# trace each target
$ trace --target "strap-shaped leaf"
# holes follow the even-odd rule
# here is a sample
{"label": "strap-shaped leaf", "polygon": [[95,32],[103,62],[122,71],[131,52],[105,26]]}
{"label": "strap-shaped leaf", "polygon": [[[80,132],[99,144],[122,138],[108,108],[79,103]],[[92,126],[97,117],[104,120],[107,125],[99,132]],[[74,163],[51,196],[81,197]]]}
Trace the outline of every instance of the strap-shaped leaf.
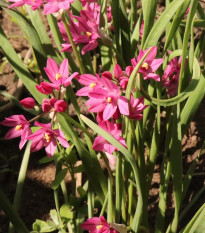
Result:
{"label": "strap-shaped leaf", "polygon": [[151,0],[153,1],[147,0],[142,0],[142,8],[143,12],[144,26],[143,33],[142,44],[142,48],[144,44],[148,35],[152,28],[154,24],[154,20],[155,18],[157,5],[158,1],[156,0]]}
{"label": "strap-shaped leaf", "polygon": [[36,30],[41,41],[43,47],[46,53],[46,55],[51,57],[56,60],[57,60],[57,56],[53,47],[50,39],[47,32],[46,31],[44,25],[40,16],[37,10],[33,11],[29,5],[27,5],[26,8],[29,14],[32,24]]}
{"label": "strap-shaped leaf", "polygon": [[38,92],[36,88],[34,87],[38,84],[36,82],[30,73],[25,66],[22,61],[16,53],[14,49],[11,45],[9,41],[3,31],[0,25],[0,46],[2,49],[9,62],[13,68],[18,77],[21,79],[26,87],[36,100],[41,104],[43,98],[46,98],[46,96]]}
{"label": "strap-shaped leaf", "polygon": [[16,231],[19,233],[29,233],[29,232],[25,225],[19,216],[14,208],[11,204],[8,199],[2,191],[0,188],[0,208],[5,212],[7,216],[14,226]]}
{"label": "strap-shaped leaf", "polygon": [[175,15],[172,23],[167,37],[166,38],[166,42],[164,47],[164,51],[166,51],[172,39],[175,35],[176,31],[180,24],[180,23],[184,17],[185,11],[186,13],[187,8],[189,5],[191,0],[185,0],[183,4],[181,6],[177,11]]}
{"label": "strap-shaped leaf", "polygon": [[181,233],[194,233],[197,228],[200,224],[204,223],[205,209],[205,205],[204,203],[194,216],[191,220],[187,226]]}
{"label": "strap-shaped leaf", "polygon": [[181,117],[182,131],[183,135],[185,133],[188,126],[200,104],[205,94],[205,87],[204,89],[205,83],[205,76],[204,71],[202,75],[196,89],[194,91],[187,101],[181,113]]}
{"label": "strap-shaped leaf", "polygon": [[[29,22],[27,18],[18,12],[14,10],[9,10],[5,8],[3,8],[9,15],[13,17],[26,35],[28,37],[31,44],[32,45],[39,68],[44,78],[48,78],[47,77],[45,73],[44,68],[46,65],[47,57],[43,47],[42,46],[40,39],[35,29],[31,23]],[[0,0],[0,7],[2,4],[2,0]]]}
{"label": "strap-shaped leaf", "polygon": [[182,4],[185,1],[183,0],[179,0],[181,1],[175,0],[174,0],[167,6],[165,10],[154,25],[149,33],[147,38],[143,47],[145,49],[156,45],[159,39],[167,24],[171,19],[177,10]]}

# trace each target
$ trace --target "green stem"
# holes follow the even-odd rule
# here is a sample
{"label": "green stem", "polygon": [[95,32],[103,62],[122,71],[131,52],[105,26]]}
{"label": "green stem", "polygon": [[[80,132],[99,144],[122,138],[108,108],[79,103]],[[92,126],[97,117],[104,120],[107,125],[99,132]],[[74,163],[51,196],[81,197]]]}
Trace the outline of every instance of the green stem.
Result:
{"label": "green stem", "polygon": [[113,222],[113,202],[112,198],[113,194],[112,196],[113,192],[112,187],[112,183],[110,177],[108,179],[108,204],[107,217],[107,221],[109,222]]}
{"label": "green stem", "polygon": [[61,224],[60,209],[59,205],[58,194],[58,189],[56,190],[54,190],[54,196],[55,204],[57,212],[58,219],[59,223],[60,226]]}
{"label": "green stem", "polygon": [[68,25],[69,24],[68,21],[69,23],[68,17],[69,17],[67,12],[63,12],[62,16],[62,20],[67,34],[70,42],[72,46],[72,48],[74,52],[76,58],[78,62],[78,66],[79,64],[81,74],[84,74],[85,72],[85,70],[80,56],[79,51],[78,51],[76,46],[73,40],[72,35],[70,31],[70,29]]}
{"label": "green stem", "polygon": [[[25,181],[26,173],[30,156],[30,152],[31,142],[30,140],[27,144],[26,148],[21,165],[21,167],[19,173],[17,184],[16,190],[14,198],[14,207],[17,211],[18,210],[21,200],[22,193],[23,189],[24,181]],[[9,233],[13,233],[15,231],[14,227],[12,223],[10,223],[9,228]]]}
{"label": "green stem", "polygon": [[122,156],[119,154],[117,158],[116,171],[116,178],[115,182],[116,192],[116,200],[115,217],[115,221],[116,223],[120,223],[121,210],[122,196],[122,184],[123,180],[122,173]]}
{"label": "green stem", "polygon": [[103,216],[108,203],[108,195],[110,194],[107,193],[102,207],[101,211],[99,216]]}
{"label": "green stem", "polygon": [[93,216],[93,208],[94,210],[93,200],[94,194],[91,188],[91,186],[88,182],[88,196],[87,194],[88,202],[88,218],[92,218]]}
{"label": "green stem", "polygon": [[115,47],[113,43],[112,46],[111,46],[113,50],[116,54],[118,60],[121,66],[125,67],[126,65],[124,61],[124,60],[121,55]]}

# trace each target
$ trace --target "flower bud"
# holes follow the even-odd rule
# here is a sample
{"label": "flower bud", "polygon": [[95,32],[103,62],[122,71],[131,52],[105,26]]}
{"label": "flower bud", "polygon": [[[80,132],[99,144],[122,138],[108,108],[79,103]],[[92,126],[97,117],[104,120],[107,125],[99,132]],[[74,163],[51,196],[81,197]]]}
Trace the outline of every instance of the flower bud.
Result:
{"label": "flower bud", "polygon": [[43,99],[42,106],[43,113],[44,112],[49,112],[52,108],[53,106],[51,104],[49,99]]}
{"label": "flower bud", "polygon": [[112,74],[108,71],[106,71],[102,73],[102,76],[110,80],[112,80]]}
{"label": "flower bud", "polygon": [[35,104],[35,99],[30,97],[26,98],[25,98],[20,101],[20,104],[25,108],[29,109],[33,109],[36,103]]}
{"label": "flower bud", "polygon": [[49,83],[45,82],[41,82],[40,85],[36,85],[37,90],[41,93],[46,94],[51,94],[53,91],[53,89]]}
{"label": "flower bud", "polygon": [[122,68],[117,64],[116,64],[113,71],[114,77],[118,79],[118,78],[122,76]]}
{"label": "flower bud", "polygon": [[58,112],[63,112],[67,109],[67,105],[66,101],[62,100],[60,100],[56,101],[56,103],[54,105],[55,110]]}

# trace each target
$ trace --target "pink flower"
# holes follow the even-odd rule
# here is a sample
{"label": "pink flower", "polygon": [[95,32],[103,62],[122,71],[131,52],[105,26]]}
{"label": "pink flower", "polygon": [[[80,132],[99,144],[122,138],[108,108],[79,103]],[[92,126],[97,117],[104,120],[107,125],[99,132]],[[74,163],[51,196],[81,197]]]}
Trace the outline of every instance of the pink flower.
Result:
{"label": "pink flower", "polygon": [[43,4],[45,2],[42,0],[24,0],[25,4],[30,5],[32,10],[35,10]]}
{"label": "pink flower", "polygon": [[74,2],[74,0],[46,0],[47,2],[44,7],[44,13],[45,15],[55,13],[59,11],[60,9],[64,9],[65,10],[70,8],[70,4]]}
{"label": "pink flower", "polygon": [[96,76],[89,74],[82,74],[84,75],[80,75],[78,78],[79,83],[80,83],[85,86],[86,87],[84,87],[77,91],[76,95],[79,96],[88,96],[90,92],[91,92],[95,89],[93,88],[98,88],[102,86],[100,77],[99,77],[97,73]]}
{"label": "pink flower", "polygon": [[117,157],[112,154],[110,154],[106,152],[105,153],[109,162],[109,167],[110,165],[111,170],[115,170],[116,168]]}
{"label": "pink flower", "polygon": [[120,113],[125,115],[129,115],[129,113],[128,100],[123,96],[121,96],[121,93],[117,85],[115,84],[111,81],[103,77],[102,76],[101,81],[101,82],[104,87],[102,90],[102,88],[98,88],[92,89],[94,90],[88,94],[90,98],[86,103],[87,106],[90,105],[89,111],[92,112],[103,112],[103,118],[105,121],[109,119],[114,115],[118,108],[120,112]]}
{"label": "pink flower", "polygon": [[56,112],[63,112],[67,109],[67,105],[66,101],[62,100],[57,100],[56,98],[53,98],[49,99],[43,99],[42,108],[43,112],[48,112],[53,109],[54,111],[54,108]]}
{"label": "pink flower", "polygon": [[[179,59],[176,57],[174,57],[169,63],[166,68],[165,67],[164,73],[162,77],[162,82],[163,86],[167,88],[167,94],[173,96],[176,94],[178,87],[178,82],[180,73],[181,65],[181,61],[182,57],[179,58]],[[186,63],[185,64],[186,66]]]}
{"label": "pink flower", "polygon": [[147,106],[148,108],[148,105],[144,105],[144,98],[142,97],[135,99],[134,99],[133,95],[131,95],[130,104],[130,113],[129,118],[137,120],[141,120],[143,116],[141,113]]}
{"label": "pink flower", "polygon": [[101,217],[94,217],[90,219],[87,219],[86,222],[83,223],[79,226],[83,229],[90,232],[91,233],[115,233],[119,232],[114,229],[110,227],[110,226],[103,216],[99,216]]}
{"label": "pink flower", "polygon": [[59,100],[55,102],[54,107],[57,112],[62,112],[66,111],[67,107],[67,104],[65,100]]}
{"label": "pink flower", "polygon": [[[121,136],[121,130],[119,130],[119,126],[116,124],[110,123],[109,121],[105,121],[103,122],[99,122],[99,126],[104,130],[114,137],[117,140],[124,146],[126,147],[126,143],[124,139]],[[103,136],[97,136],[94,141],[93,146],[92,148],[97,151],[105,151],[110,154],[111,154],[115,151],[118,151],[118,149],[116,148],[102,137]]]}
{"label": "pink flower", "polygon": [[97,2],[97,0],[79,0],[82,4],[84,7],[86,3]]}
{"label": "pink flower", "polygon": [[[97,39],[101,38],[99,31],[100,8],[100,6],[96,3],[92,3],[90,4],[86,3],[85,5],[85,9],[80,11],[80,18],[79,16],[75,16],[70,14],[70,29],[73,39],[73,40],[76,45],[80,44],[84,44],[84,46],[81,52],[83,56],[85,53],[94,49],[98,46],[98,42]],[[60,25],[60,30],[62,34],[63,38],[66,43],[61,45],[64,48],[60,51],[72,51],[72,48],[69,40],[65,32],[64,26],[62,24],[58,24]]]}
{"label": "pink flower", "polygon": [[15,138],[21,136],[21,140],[19,146],[20,149],[22,149],[25,144],[27,140],[27,136],[31,134],[31,130],[29,126],[30,124],[25,118],[23,115],[12,115],[11,117],[5,118],[5,120],[1,122],[0,123],[0,124],[5,126],[14,127],[10,129],[5,136],[5,139],[10,139]]}
{"label": "pink flower", "polygon": [[[143,63],[138,72],[142,74],[144,79],[153,79],[157,81],[160,81],[160,77],[158,74],[154,74],[154,73],[159,67],[163,62],[163,59],[155,59],[155,58],[157,54],[157,48],[155,45],[151,50],[147,57],[145,59]],[[132,65],[135,67],[139,62],[144,55],[148,50],[149,49],[144,50],[146,51],[140,50],[139,56],[137,57],[137,61],[135,58],[131,59]]]}
{"label": "pink flower", "polygon": [[24,0],[9,0],[9,2],[15,2],[9,6],[8,9],[12,8],[13,7],[19,7],[25,5],[25,4]]}
{"label": "pink flower", "polygon": [[59,68],[58,64],[51,58],[48,58],[46,67],[44,69],[49,79],[52,83],[52,85],[48,84],[52,87],[58,90],[59,90],[62,84],[64,87],[68,87],[70,84],[73,78],[77,76],[79,72],[75,72],[69,77],[68,78],[69,74],[68,59],[64,59]]}
{"label": "pink flower", "polygon": [[118,64],[116,64],[113,71],[113,74],[116,79],[120,78],[123,74],[122,69]]}
{"label": "pink flower", "polygon": [[43,99],[42,106],[43,113],[44,112],[48,112],[53,108],[55,103],[56,103],[57,99],[56,98],[52,98],[50,99]]}
{"label": "pink flower", "polygon": [[186,11],[185,14],[186,16],[188,14],[190,10],[190,6],[189,6]]}
{"label": "pink flower", "polygon": [[142,22],[140,30],[140,37],[142,40],[144,28],[144,20],[142,20]]}
{"label": "pink flower", "polygon": [[28,140],[32,140],[31,151],[32,153],[41,149],[45,146],[45,148],[46,152],[49,157],[52,157],[57,147],[57,140],[61,143],[63,147],[67,148],[70,147],[62,131],[58,129],[52,130],[51,127],[51,123],[46,124],[38,123],[40,122],[35,122],[35,125],[42,128],[39,129],[34,133],[27,137]]}
{"label": "pink flower", "polygon": [[35,99],[30,97],[29,97],[22,99],[20,102],[20,104],[24,107],[28,109],[33,109],[36,103],[35,104]]}
{"label": "pink flower", "polygon": [[41,82],[40,85],[36,85],[36,89],[41,93],[46,94],[50,94],[54,91],[52,90],[55,89],[59,90],[59,86],[57,85],[52,84],[47,82]]}

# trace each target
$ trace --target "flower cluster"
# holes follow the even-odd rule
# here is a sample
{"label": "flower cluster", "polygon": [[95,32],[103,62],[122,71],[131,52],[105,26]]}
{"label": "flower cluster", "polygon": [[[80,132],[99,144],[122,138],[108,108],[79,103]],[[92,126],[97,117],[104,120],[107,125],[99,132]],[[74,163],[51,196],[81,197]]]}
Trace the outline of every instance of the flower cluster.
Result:
{"label": "flower cluster", "polygon": [[[65,91],[65,88],[69,86],[73,78],[79,74],[77,72],[73,73],[69,78],[69,71],[68,60],[66,59],[59,65],[52,59],[48,57],[47,65],[44,69],[48,77],[51,82],[42,82],[38,85],[36,87],[38,91],[44,94],[51,95],[51,99],[43,99],[42,104],[42,109],[43,113],[29,121],[27,121],[23,115],[14,115],[5,119],[1,124],[7,126],[12,127],[5,136],[6,139],[10,139],[15,138],[21,136],[21,140],[19,146],[21,150],[25,144],[28,140],[32,140],[31,148],[31,152],[37,151],[41,149],[45,146],[46,153],[50,157],[55,153],[57,146],[57,141],[59,141],[62,146],[66,148],[70,146],[69,145],[63,133],[60,129],[52,129],[52,123],[44,124],[35,121],[34,125],[41,128],[32,134],[32,131],[30,127],[32,122],[37,118],[49,112],[53,121],[55,116],[58,112],[64,112],[67,108],[67,104],[65,100],[63,100]],[[34,98],[29,97],[20,101],[23,107],[30,109],[34,108],[36,104]]]}
{"label": "flower cluster", "polygon": [[[99,30],[100,16],[100,6],[96,3],[92,3],[90,4],[86,3],[83,10],[80,11],[80,16],[75,16],[70,13],[69,12],[70,18],[70,31],[72,35],[73,40],[76,45],[82,44],[84,45],[82,49],[82,55],[83,55],[88,51],[95,49],[98,45],[98,39],[100,39],[101,38]],[[69,52],[72,51],[72,47],[69,39],[66,32],[62,20],[58,25],[65,43],[62,44],[63,49],[60,51],[65,51]]]}

